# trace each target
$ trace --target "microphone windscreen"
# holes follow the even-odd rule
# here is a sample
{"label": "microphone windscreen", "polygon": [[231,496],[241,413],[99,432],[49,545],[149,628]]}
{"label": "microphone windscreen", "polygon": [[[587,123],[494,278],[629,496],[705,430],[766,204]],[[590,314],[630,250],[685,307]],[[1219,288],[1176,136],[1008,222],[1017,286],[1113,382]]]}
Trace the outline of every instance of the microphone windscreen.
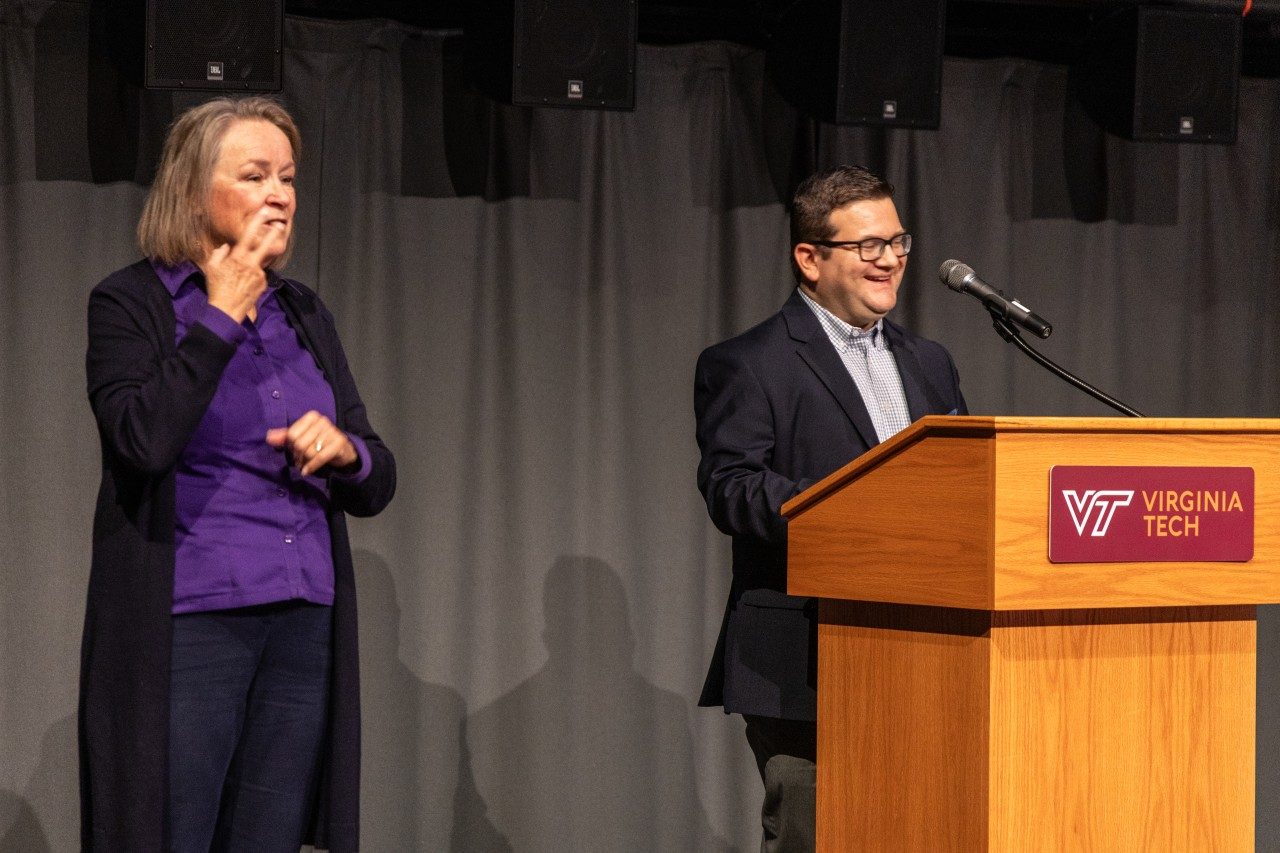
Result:
{"label": "microphone windscreen", "polygon": [[966,264],[954,259],[950,259],[943,262],[939,269],[939,277],[948,287],[956,291],[962,291],[964,287],[964,280],[974,274],[974,270]]}

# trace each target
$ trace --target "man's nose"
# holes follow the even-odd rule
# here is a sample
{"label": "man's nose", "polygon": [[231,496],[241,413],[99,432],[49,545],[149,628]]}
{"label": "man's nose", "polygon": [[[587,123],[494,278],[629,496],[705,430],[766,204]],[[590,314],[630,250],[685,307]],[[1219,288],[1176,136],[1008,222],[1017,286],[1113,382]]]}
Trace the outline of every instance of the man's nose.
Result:
{"label": "man's nose", "polygon": [[875,264],[884,269],[894,269],[901,263],[902,259],[895,254],[891,246],[885,245],[880,257],[876,260]]}

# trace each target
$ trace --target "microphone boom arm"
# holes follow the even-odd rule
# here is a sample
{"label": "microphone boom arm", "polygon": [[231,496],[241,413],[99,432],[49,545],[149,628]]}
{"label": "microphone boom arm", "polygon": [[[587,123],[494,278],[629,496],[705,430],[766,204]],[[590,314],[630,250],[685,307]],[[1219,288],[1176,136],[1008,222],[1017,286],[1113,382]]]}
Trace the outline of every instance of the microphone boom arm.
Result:
{"label": "microphone boom arm", "polygon": [[1105,393],[1066,370],[1030,346],[1021,336],[1018,330],[997,309],[987,306],[992,318],[995,330],[1005,341],[1013,344],[1034,361],[1069,384],[1125,415],[1132,417],[1145,417],[1141,413]]}

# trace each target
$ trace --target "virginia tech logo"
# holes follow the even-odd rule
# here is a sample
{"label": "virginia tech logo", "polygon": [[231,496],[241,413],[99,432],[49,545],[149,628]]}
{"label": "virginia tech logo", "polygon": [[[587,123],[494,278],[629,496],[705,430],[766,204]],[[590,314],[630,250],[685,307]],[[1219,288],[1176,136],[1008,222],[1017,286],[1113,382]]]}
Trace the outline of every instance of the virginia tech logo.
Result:
{"label": "virginia tech logo", "polygon": [[1134,496],[1134,490],[1087,490],[1082,493],[1075,490],[1064,490],[1062,493],[1073,523],[1079,535],[1083,536],[1086,528],[1092,518],[1094,522],[1089,535],[1093,537],[1102,537],[1106,535],[1116,511],[1120,507],[1129,506]]}
{"label": "virginia tech logo", "polygon": [[1255,497],[1254,468],[1241,466],[1082,466],[1054,465],[1049,470],[1048,557],[1052,563],[1185,562],[1247,562],[1253,558]]}

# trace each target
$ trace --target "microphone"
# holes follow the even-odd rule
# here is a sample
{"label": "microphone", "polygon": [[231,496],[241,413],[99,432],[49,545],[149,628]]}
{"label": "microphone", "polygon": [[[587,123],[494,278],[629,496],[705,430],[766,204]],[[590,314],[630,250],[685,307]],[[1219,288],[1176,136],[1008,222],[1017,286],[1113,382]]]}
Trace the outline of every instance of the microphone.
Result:
{"label": "microphone", "polygon": [[1052,334],[1052,325],[1015,299],[1008,298],[999,290],[982,281],[971,267],[957,260],[950,259],[943,262],[939,269],[939,275],[944,284],[952,290],[967,293],[977,298],[993,313],[1018,325],[1043,339]]}

